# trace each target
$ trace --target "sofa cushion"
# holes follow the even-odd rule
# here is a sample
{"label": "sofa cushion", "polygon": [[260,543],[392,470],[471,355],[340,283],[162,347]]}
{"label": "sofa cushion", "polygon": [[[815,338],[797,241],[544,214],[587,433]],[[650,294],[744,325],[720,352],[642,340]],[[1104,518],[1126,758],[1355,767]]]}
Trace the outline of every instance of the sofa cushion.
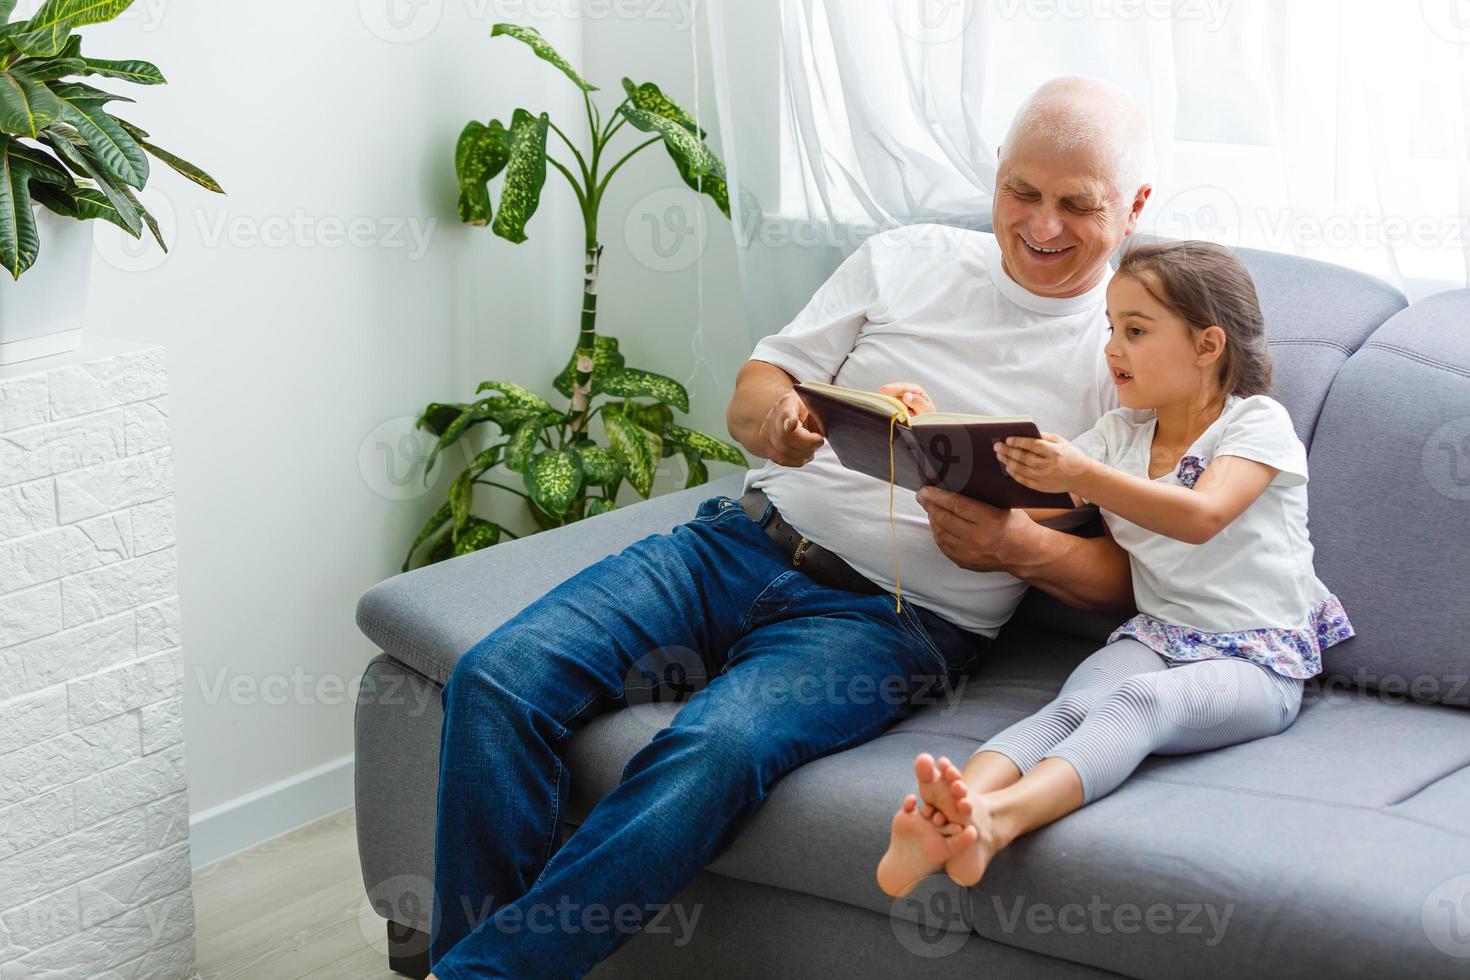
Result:
{"label": "sofa cushion", "polygon": [[1470,289],[1427,297],[1391,319],[1343,366],[1331,388],[1310,453],[1310,522],[1318,575],[1340,598],[1359,635],[1325,652],[1324,667],[1333,677],[1346,677],[1367,688],[1399,685],[1418,700],[1470,706],[1470,648],[1465,641],[1465,599],[1470,578]]}
{"label": "sofa cushion", "polygon": [[[1401,969],[1427,977],[1452,975],[1458,964],[1429,941],[1422,919],[1429,896],[1445,881],[1470,869],[1470,836],[1462,820],[1470,794],[1470,716],[1453,708],[1419,705],[1339,686],[1311,689],[1296,723],[1284,734],[1198,755],[1151,758],[1115,793],[1024,840],[998,858],[984,882],[968,897],[975,926],[986,937],[1139,977],[1292,975],[1318,969],[1354,976],[1384,976]],[[914,920],[924,909],[883,895],[872,878],[893,810],[912,786],[911,766],[918,751],[946,754],[961,763],[985,738],[1048,701],[1089,645],[1072,637],[1009,628],[964,688],[958,703],[926,706],[873,742],[814,762],[786,776],[711,871],[740,879],[807,893]],[[628,759],[673,715],[666,705],[602,715],[573,737],[567,766],[573,775],[573,822],[615,786]],[[1165,905],[1178,929],[1112,928],[1110,916]],[[1103,906],[1104,926],[1071,933],[1045,918],[1090,902]]]}
{"label": "sofa cushion", "polygon": [[679,491],[570,525],[399,574],[372,587],[359,600],[355,611],[358,627],[385,652],[442,685],[463,653],[538,597],[587,566],[651,534],[664,533],[694,516],[700,502],[716,494],[739,496],[744,473],[737,473],[700,487]]}

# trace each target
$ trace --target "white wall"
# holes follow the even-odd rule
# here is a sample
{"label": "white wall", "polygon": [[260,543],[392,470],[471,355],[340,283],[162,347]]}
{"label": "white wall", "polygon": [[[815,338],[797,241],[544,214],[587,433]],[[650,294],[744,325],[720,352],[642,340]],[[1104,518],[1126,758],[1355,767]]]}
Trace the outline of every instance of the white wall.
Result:
{"label": "white wall", "polygon": [[[582,109],[577,89],[515,41],[488,38],[497,19],[532,23],[603,88],[608,111],[619,99],[622,73],[656,81],[688,103],[694,87],[686,16],[578,19],[559,14],[566,4],[473,0],[343,0],[330,4],[265,0],[249,4],[139,0],[123,20],[90,33],[88,54],[153,59],[171,80],[167,88],[139,89],[128,117],[154,132],[155,140],[210,169],[230,193],[220,199],[162,170],[146,200],[172,228],[170,256],[120,249],[118,236],[100,233],[90,306],[89,335],[159,342],[167,348],[175,460],[189,780],[197,862],[349,803],[353,706],[343,690],[376,652],[352,622],[358,595],[397,570],[407,543],[444,491],[395,501],[395,482],[374,444],[392,445],[427,401],[468,398],[482,378],[510,377],[544,392],[573,347],[580,298],[581,220],[561,176],[551,173],[526,243],[518,246],[457,223],[451,151],[467,119],[507,118],[518,104],[575,126]],[[667,204],[646,194],[679,181],[657,146],[624,170],[604,206],[603,327],[615,330],[633,364],[691,381],[694,424],[720,434],[733,373],[748,351],[728,226],[711,205],[703,205],[711,236],[704,254],[706,368],[692,351],[697,269],[651,269],[624,228],[651,234],[638,212]],[[383,16],[393,3],[410,18],[396,31]],[[343,243],[354,221],[370,242]],[[707,116],[714,114],[708,80],[700,92]]]}

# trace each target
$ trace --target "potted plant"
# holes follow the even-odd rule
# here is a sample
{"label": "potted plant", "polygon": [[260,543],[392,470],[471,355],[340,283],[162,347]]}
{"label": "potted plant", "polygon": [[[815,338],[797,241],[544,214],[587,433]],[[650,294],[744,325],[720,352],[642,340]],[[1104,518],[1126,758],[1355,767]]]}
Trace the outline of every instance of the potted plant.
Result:
{"label": "potted plant", "polygon": [[[509,121],[469,122],[459,138],[455,155],[461,221],[485,227],[514,244],[526,241],[525,227],[537,209],[549,165],[567,180],[579,204],[585,231],[585,267],[579,328],[569,362],[551,386],[566,401],[564,409],[517,383],[490,379],[477,386],[478,401],[428,404],[417,423],[438,438],[425,467],[426,481],[437,456],[486,423],[498,430],[449,486],[448,499],[416,536],[402,566],[406,572],[420,548],[426,546],[425,564],[488,547],[515,534],[471,511],[476,484],[522,497],[539,527],[559,526],[612,510],[624,481],[647,499],[660,460],[679,453],[688,466],[687,487],[707,481],[707,460],[745,465],[742,450],[720,438],[679,425],[673,413],[689,411],[688,391],[672,378],[627,366],[616,339],[596,333],[597,288],[602,246],[598,239],[598,210],[611,179],[632,157],[655,144],[663,144],[681,179],[697,192],[709,195],[728,219],[730,212],[724,167],[705,142],[706,132],[654,83],[623,80],[625,98],[605,119],[590,96],[599,89],[582,78],[534,28],[504,23],[494,25],[491,37],[505,36],[524,44],[582,90],[590,143],[584,151],[546,115],[517,108]],[[651,136],[606,166],[613,139],[626,125]],[[548,134],[555,134],[571,156],[564,162],[548,152]],[[499,205],[494,207],[487,183],[503,173]],[[502,472],[520,480],[520,488],[486,478]],[[598,444],[594,423],[599,423],[607,445]]]}
{"label": "potted plant", "polygon": [[[91,254],[91,234],[82,222],[98,219],[112,223],[138,239],[145,228],[165,248],[157,223],[136,197],[150,177],[150,155],[209,190],[223,194],[221,187],[201,169],[152,144],[146,131],[110,113],[108,103],[134,101],[78,80],[91,75],[151,86],[166,82],[158,68],[146,61],[97,59],[84,56],[75,28],[113,20],[134,0],[47,0],[30,19],[12,21],[17,0],[0,0],[0,201],[0,263],[17,281],[0,289],[0,364],[67,350],[78,346]],[[45,276],[18,282],[34,266],[44,243],[49,254]]]}

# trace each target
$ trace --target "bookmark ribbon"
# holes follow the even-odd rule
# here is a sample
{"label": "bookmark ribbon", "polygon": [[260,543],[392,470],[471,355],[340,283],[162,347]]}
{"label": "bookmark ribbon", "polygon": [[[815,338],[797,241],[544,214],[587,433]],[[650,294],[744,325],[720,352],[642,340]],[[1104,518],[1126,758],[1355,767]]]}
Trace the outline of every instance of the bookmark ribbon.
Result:
{"label": "bookmark ribbon", "polygon": [[896,612],[901,613],[902,609],[900,559],[896,536],[896,527],[893,510],[895,477],[894,440],[896,423],[900,416],[895,411],[890,417],[889,445],[890,467],[888,514],[895,569]]}

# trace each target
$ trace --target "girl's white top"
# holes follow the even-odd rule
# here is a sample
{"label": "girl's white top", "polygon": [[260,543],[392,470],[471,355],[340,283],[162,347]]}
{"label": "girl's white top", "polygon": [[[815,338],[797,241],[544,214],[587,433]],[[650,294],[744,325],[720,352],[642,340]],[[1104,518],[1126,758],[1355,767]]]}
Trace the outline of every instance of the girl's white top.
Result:
{"label": "girl's white top", "polygon": [[[1259,498],[1208,542],[1193,545],[1146,529],[1104,508],[1101,512],[1114,539],[1129,553],[1135,601],[1144,621],[1123,632],[1138,636],[1162,636],[1162,627],[1183,627],[1188,631],[1166,630],[1177,639],[1189,636],[1188,646],[1204,645],[1242,654],[1253,648],[1275,648],[1268,655],[1248,657],[1299,674],[1320,669],[1315,652],[1353,634],[1335,598],[1315,574],[1308,531],[1307,454],[1283,405],[1270,397],[1230,395],[1219,418],[1197,438],[1174,468],[1152,482],[1190,487],[1215,458],[1228,455],[1261,462],[1279,471]],[[1087,455],[1121,471],[1146,479],[1157,419],[1154,410],[1119,408],[1102,415],[1097,424],[1072,442]],[[1284,655],[1283,641],[1306,657]],[[1179,655],[1180,642],[1173,642],[1168,653]]]}

